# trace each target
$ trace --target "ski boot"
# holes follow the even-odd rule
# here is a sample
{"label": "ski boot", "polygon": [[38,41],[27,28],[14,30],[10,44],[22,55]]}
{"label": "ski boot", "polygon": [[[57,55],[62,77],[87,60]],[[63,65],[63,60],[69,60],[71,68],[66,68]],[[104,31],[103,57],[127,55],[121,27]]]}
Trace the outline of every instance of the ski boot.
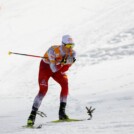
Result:
{"label": "ski boot", "polygon": [[31,127],[30,126],[32,127],[34,124],[36,117],[37,111],[33,110],[32,110],[30,115],[27,121],[27,126]]}
{"label": "ski boot", "polygon": [[66,115],[65,111],[66,103],[65,102],[61,102],[60,104],[59,113],[59,120],[66,120],[70,118]]}

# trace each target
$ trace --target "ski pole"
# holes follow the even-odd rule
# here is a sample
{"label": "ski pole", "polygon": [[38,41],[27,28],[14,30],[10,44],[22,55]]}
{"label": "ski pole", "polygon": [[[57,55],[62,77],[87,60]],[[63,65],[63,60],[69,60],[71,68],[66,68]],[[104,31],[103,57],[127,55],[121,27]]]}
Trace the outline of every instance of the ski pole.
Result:
{"label": "ski pole", "polygon": [[35,55],[27,54],[18,53],[9,51],[8,53],[9,55],[13,54],[20,55],[33,57],[40,58],[45,58],[43,56],[39,56]]}

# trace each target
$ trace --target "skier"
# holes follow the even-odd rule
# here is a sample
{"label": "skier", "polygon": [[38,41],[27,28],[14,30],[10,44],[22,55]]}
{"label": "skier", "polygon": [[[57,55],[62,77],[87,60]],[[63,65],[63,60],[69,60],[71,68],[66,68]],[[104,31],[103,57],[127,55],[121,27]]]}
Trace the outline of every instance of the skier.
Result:
{"label": "skier", "polygon": [[56,82],[60,84],[61,88],[60,98],[59,117],[60,120],[69,119],[65,111],[67,101],[68,91],[68,79],[66,73],[65,73],[74,62],[75,62],[76,52],[73,50],[74,44],[72,37],[69,35],[65,35],[62,37],[62,41],[61,45],[59,45],[51,46],[44,55],[44,57],[41,61],[40,63],[39,74],[38,82],[39,84],[39,91],[33,102],[32,110],[29,117],[27,121],[27,125],[34,125],[34,124],[36,117],[37,112],[45,95],[46,95],[48,88],[48,81],[51,76]]}

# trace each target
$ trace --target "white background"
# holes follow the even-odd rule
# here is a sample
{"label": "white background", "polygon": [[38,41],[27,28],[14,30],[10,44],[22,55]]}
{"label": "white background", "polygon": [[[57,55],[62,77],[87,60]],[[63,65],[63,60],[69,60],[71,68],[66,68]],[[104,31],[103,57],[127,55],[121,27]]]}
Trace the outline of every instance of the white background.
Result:
{"label": "white background", "polygon": [[[0,134],[69,134],[71,133],[76,134],[133,134],[134,132],[134,4],[133,0],[0,0]],[[48,92],[42,103],[40,110],[46,113],[48,117],[44,118],[37,117],[36,124],[44,123],[43,129],[35,130],[21,128],[26,125],[27,119],[30,113],[34,98],[38,91],[38,71],[40,59],[36,58],[13,55],[9,56],[7,51],[9,51],[39,55],[43,56],[46,50],[52,45],[61,44],[61,39],[63,34],[70,34],[73,38],[75,42],[75,49],[77,52],[77,62],[72,66],[68,72],[69,84],[69,93],[67,109],[67,113],[71,119],[72,118],[84,119],[88,118],[85,107],[88,106],[92,106],[96,108],[94,115],[93,120],[89,121],[66,123],[53,124],[47,122],[58,119],[59,98],[60,92],[60,86],[50,78]]]}

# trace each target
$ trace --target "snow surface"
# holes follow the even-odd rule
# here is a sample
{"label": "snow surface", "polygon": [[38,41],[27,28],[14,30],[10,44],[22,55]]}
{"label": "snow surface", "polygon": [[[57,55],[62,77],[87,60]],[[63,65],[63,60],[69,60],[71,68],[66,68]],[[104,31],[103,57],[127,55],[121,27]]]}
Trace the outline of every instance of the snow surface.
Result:
{"label": "snow surface", "polygon": [[[69,133],[78,134],[134,134],[134,4],[133,0],[0,0],[0,110],[0,134],[71,134]],[[49,90],[41,105],[40,110],[45,112],[48,117],[44,118],[37,117],[36,125],[41,123],[45,124],[42,129],[37,130],[25,129],[21,127],[25,125],[30,112],[33,100],[38,91],[38,71],[40,59],[22,56],[13,55],[9,56],[8,51],[33,54],[42,56],[51,44],[60,44],[62,35],[71,34],[75,41],[75,49],[77,52],[77,62],[72,67],[68,73],[69,79],[69,85],[70,89],[69,93],[67,111],[68,115],[73,118],[84,119],[88,118],[85,107],[88,106],[92,106],[96,108],[94,115],[93,120],[80,122],[52,124],[47,122],[58,118],[60,86],[50,78],[49,85]]]}

